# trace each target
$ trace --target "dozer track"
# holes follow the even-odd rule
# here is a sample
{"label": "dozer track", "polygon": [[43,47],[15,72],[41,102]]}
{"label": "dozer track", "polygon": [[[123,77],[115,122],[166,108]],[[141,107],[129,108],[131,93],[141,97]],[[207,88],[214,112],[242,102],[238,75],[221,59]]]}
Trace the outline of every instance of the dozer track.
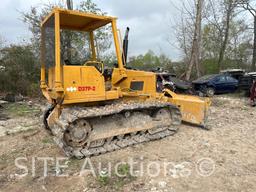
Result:
{"label": "dozer track", "polygon": [[[157,101],[141,102],[117,102],[103,106],[93,107],[68,107],[63,109],[61,115],[57,121],[53,126],[46,126],[49,131],[49,128],[54,137],[55,142],[62,148],[67,156],[71,157],[75,157],[79,159],[102,154],[113,151],[133,145],[154,140],[158,140],[176,133],[179,125],[181,124],[181,114],[179,108],[171,104]],[[50,108],[49,107],[48,114],[54,109]]]}

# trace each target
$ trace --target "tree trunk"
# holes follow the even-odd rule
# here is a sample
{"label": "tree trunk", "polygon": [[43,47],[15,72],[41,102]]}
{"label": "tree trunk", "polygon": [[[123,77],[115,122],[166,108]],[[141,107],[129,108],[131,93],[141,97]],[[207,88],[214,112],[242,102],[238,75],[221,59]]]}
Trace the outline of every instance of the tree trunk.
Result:
{"label": "tree trunk", "polygon": [[204,1],[205,0],[201,0],[199,4],[199,10],[198,8],[199,12],[198,14],[199,19],[198,28],[198,36],[197,47],[197,51],[196,60],[197,60],[195,64],[196,70],[196,74],[198,79],[201,75],[201,49],[202,33],[202,12]]}
{"label": "tree trunk", "polygon": [[198,78],[200,75],[200,51],[201,33],[201,28],[202,16],[202,12],[203,0],[197,0],[196,15],[195,27],[194,32],[193,40],[192,45],[191,55],[190,59],[186,73],[186,80],[190,80],[192,71],[194,66],[196,67],[196,71]]}
{"label": "tree trunk", "polygon": [[254,16],[254,37],[253,52],[253,56],[251,68],[252,71],[256,71],[256,16]]}
{"label": "tree trunk", "polygon": [[230,25],[231,17],[233,9],[233,0],[229,0],[228,5],[227,13],[226,18],[226,25],[224,35],[224,39],[220,49],[218,63],[218,71],[220,72],[222,68],[226,49],[229,37]]}

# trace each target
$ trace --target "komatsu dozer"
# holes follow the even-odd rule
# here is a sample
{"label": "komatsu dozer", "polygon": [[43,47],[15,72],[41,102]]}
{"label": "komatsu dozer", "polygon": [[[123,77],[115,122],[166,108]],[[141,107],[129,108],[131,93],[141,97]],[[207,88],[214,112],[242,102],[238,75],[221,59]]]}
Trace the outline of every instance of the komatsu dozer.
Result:
{"label": "komatsu dozer", "polygon": [[[41,22],[41,89],[43,94],[49,102],[49,106],[45,112],[44,117],[44,126],[67,156],[81,158],[102,154],[137,144],[163,138],[175,134],[182,121],[204,127],[210,102],[194,96],[178,95],[169,90],[157,91],[157,82],[156,73],[131,69],[126,66],[127,50],[127,33],[125,42],[121,42],[121,35],[116,23],[118,18],[56,8],[54,8],[52,12]],[[109,78],[104,71],[104,63],[100,59],[100,45],[97,40],[100,29],[107,26],[111,29],[116,61]],[[81,57],[80,52],[76,53],[73,48],[70,42],[73,38],[72,33],[76,35],[75,42],[79,36],[81,38],[76,42],[88,42],[88,53],[85,61],[78,63],[70,60],[70,56],[75,57]],[[81,45],[81,49],[86,46]]]}

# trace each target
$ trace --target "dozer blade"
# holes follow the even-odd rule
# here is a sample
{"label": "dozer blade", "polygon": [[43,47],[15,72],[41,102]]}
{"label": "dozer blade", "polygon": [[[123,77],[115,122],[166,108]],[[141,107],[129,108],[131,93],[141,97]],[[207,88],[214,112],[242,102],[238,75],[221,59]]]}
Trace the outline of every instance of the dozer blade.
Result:
{"label": "dozer blade", "polygon": [[172,97],[168,97],[168,102],[172,103],[173,105],[178,106],[181,112],[182,116],[182,120],[185,122],[200,126],[204,128],[208,129],[207,124],[207,119],[209,108],[211,104],[211,103],[210,99],[206,98],[201,98],[196,96],[184,95],[180,95],[176,94],[169,90],[165,89],[164,93]]}

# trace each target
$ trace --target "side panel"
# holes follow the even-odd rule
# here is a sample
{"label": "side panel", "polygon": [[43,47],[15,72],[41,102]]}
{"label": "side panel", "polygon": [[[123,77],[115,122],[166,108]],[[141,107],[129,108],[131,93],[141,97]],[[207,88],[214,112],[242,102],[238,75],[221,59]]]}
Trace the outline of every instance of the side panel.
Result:
{"label": "side panel", "polygon": [[[118,83],[113,86],[117,87],[121,87],[119,88],[124,92],[137,92],[140,94],[144,94],[154,96],[156,93],[156,76],[154,73],[150,72],[141,71],[131,70],[126,70],[127,77]],[[119,75],[119,71],[118,69],[114,69],[112,77],[112,79],[117,79],[117,78]]]}
{"label": "side panel", "polygon": [[63,87],[65,92],[64,103],[73,103],[78,102],[82,100],[85,102],[88,101],[93,101],[104,100],[106,96],[105,93],[105,84],[103,75],[94,67],[92,66],[63,66]]}

